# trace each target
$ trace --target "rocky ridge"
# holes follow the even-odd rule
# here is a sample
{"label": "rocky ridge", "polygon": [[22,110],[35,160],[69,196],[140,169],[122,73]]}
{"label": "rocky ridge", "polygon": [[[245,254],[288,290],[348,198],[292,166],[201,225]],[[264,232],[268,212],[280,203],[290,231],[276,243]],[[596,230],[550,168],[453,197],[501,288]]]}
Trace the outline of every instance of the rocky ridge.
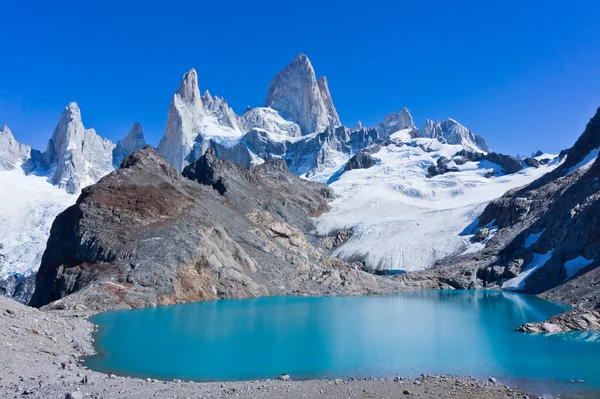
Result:
{"label": "rocky ridge", "polygon": [[124,160],[120,169],[103,178],[96,184],[84,189],[76,204],[58,216],[53,225],[37,278],[36,289],[30,304],[55,308],[73,308],[80,305],[96,310],[139,307],[222,298],[250,297],[266,295],[302,295],[355,294],[375,292],[390,292],[401,288],[401,284],[360,271],[350,264],[326,256],[313,244],[308,232],[312,227],[310,218],[326,210],[331,191],[324,185],[305,181],[290,172],[283,161],[272,161],[248,170],[217,158],[209,151],[197,162],[185,169],[185,177],[174,168],[154,148],[146,147]]}

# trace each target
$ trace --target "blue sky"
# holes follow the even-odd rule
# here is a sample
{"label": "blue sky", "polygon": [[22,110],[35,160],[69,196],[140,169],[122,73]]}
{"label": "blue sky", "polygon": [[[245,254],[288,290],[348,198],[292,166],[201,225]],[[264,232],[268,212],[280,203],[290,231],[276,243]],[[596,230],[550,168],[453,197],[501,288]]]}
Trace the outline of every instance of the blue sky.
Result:
{"label": "blue sky", "polygon": [[54,2],[21,0],[1,2],[0,9],[0,124],[7,124],[19,140],[43,149],[68,101],[78,101],[85,125],[116,141],[127,133],[135,120],[141,122],[148,142],[157,144],[164,131],[169,102],[184,72],[193,67],[198,71],[201,89],[224,97],[239,114],[248,106],[262,106],[270,79],[300,52],[309,55],[318,75],[327,75],[332,96],[343,123],[351,127],[360,119],[368,126],[382,120],[386,114],[407,106],[420,128],[425,120],[452,117],[486,138],[495,151],[526,154],[539,148],[553,152],[572,145],[600,104],[600,1],[460,1],[375,1],[230,1],[226,2],[182,1],[155,2],[151,1]]}

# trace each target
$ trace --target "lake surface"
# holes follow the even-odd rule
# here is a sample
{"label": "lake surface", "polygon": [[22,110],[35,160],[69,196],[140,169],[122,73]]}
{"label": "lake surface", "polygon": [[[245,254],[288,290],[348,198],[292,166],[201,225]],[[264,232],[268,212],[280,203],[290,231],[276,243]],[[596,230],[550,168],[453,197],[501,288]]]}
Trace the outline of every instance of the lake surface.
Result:
{"label": "lake surface", "polygon": [[99,354],[86,360],[87,366],[95,370],[125,375],[168,379],[219,380],[237,380],[274,378],[284,372],[296,379],[321,378],[417,376],[422,373],[504,377],[538,381],[585,380],[587,386],[600,387],[600,338],[594,334],[561,334],[549,336],[519,333],[513,329],[526,322],[543,320],[564,310],[563,306],[533,297],[503,292],[465,291],[418,291],[386,296],[340,297],[269,297],[253,299],[213,301],[148,309],[108,312],[91,318],[99,327],[96,342]]}

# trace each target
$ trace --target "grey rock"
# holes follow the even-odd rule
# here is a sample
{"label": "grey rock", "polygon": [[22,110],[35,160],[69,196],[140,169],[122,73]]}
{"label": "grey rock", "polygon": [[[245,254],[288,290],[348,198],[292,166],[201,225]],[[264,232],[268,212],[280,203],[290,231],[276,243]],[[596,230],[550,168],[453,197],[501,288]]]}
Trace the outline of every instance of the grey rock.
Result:
{"label": "grey rock", "polygon": [[475,151],[489,152],[490,150],[484,138],[474,133],[453,119],[448,118],[446,121],[434,121],[427,119],[422,129],[418,134],[418,137],[432,138],[436,138],[449,144],[453,144],[462,145]]}
{"label": "grey rock", "polygon": [[364,151],[360,151],[349,160],[345,166],[345,170],[347,171],[355,169],[366,169],[371,167],[377,164],[377,160],[370,155]]}
{"label": "grey rock", "polygon": [[5,170],[11,170],[21,165],[31,158],[31,154],[32,150],[30,146],[17,142],[14,137],[8,126],[4,125],[0,130],[0,171]]}
{"label": "grey rock", "polygon": [[83,399],[83,395],[81,391],[73,391],[75,392],[68,393],[66,394],[65,399]]}
{"label": "grey rock", "polygon": [[270,107],[276,110],[285,118],[295,122],[299,125],[303,134],[319,132],[331,125],[340,126],[341,124],[330,95],[326,79],[317,80],[314,69],[309,59],[303,54],[298,54],[294,60],[274,77],[269,86],[265,103],[265,107]]}

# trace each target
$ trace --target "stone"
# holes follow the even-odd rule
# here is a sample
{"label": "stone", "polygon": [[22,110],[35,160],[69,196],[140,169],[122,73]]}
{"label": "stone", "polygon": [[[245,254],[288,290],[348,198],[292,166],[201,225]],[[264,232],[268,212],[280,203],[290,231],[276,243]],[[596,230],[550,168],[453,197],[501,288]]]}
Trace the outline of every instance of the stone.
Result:
{"label": "stone", "polygon": [[281,381],[290,381],[291,379],[290,375],[284,373],[280,375],[277,379]]}
{"label": "stone", "polygon": [[83,399],[83,395],[81,391],[75,391],[66,394],[65,399]]}

